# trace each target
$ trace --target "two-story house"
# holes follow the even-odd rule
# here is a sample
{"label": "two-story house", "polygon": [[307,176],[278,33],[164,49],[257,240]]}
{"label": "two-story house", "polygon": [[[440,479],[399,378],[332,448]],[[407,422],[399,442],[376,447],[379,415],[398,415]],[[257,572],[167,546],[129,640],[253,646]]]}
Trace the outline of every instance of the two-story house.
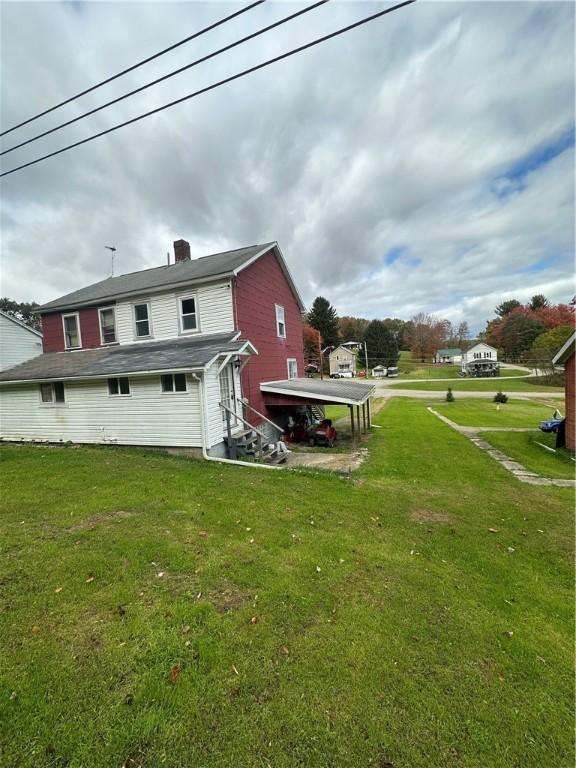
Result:
{"label": "two-story house", "polygon": [[495,348],[483,342],[476,344],[462,354],[461,363],[461,368],[462,374],[474,377],[487,377],[499,375],[498,353]]}
{"label": "two-story house", "polygon": [[0,371],[14,366],[42,353],[42,334],[11,315],[0,310]]}
{"label": "two-story house", "polygon": [[275,242],[192,259],[187,241],[175,241],[175,263],[115,277],[111,277],[47,303],[40,308],[44,354],[0,373],[0,438],[7,440],[122,444],[202,448],[215,455],[224,455],[224,440],[230,429],[241,430],[248,410],[253,424],[271,428],[266,420],[271,414],[261,390],[261,382],[284,381],[303,375],[302,311],[304,307],[279,247]]}

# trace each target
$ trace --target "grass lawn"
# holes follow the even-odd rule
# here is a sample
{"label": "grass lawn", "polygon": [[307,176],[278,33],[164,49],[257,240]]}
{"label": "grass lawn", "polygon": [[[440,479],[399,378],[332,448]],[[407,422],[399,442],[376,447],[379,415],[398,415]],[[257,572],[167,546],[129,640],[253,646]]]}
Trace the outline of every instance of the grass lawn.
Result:
{"label": "grass lawn", "polygon": [[499,405],[489,400],[458,399],[451,403],[434,403],[433,408],[461,426],[496,427],[532,427],[537,429],[539,421],[552,417],[555,408],[559,408],[563,413],[563,401],[557,401],[553,406],[538,401],[518,400],[510,399],[508,403]]}
{"label": "grass lawn", "polygon": [[485,379],[466,379],[450,382],[437,381],[427,382],[401,383],[390,385],[394,388],[433,391],[446,390],[449,385],[455,392],[464,391],[492,391],[496,393],[499,389],[506,393],[524,391],[531,391],[548,392],[560,394],[564,391],[563,387],[555,387],[543,383],[541,377],[519,378],[505,378],[500,377]]}
{"label": "grass lawn", "polygon": [[495,433],[487,432],[481,434],[482,438],[525,466],[529,470],[546,477],[575,479],[576,466],[568,451],[559,448],[554,454],[541,446],[545,445],[555,449],[556,435],[539,432],[535,433]]}
{"label": "grass lawn", "polygon": [[352,481],[324,473],[267,471],[204,463],[136,449],[2,446],[2,510],[0,520],[0,764],[5,768],[160,768],[270,768],[448,767],[467,768],[562,768],[573,765],[573,491],[563,488],[522,486],[493,460],[426,410],[426,402],[394,399],[377,415],[368,460]]}
{"label": "grass lawn", "polygon": [[349,414],[349,410],[348,406],[344,405],[330,405],[325,407],[325,412],[326,418],[332,419],[334,422],[338,420],[346,418],[350,418]]}

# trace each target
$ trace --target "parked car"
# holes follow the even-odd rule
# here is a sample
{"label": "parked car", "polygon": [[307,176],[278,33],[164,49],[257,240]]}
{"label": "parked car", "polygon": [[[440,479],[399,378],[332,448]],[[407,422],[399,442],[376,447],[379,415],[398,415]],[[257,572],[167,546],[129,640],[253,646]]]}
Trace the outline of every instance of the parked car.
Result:
{"label": "parked car", "polygon": [[355,374],[351,371],[340,371],[330,374],[330,377],[335,379],[344,378],[353,378]]}
{"label": "parked car", "polygon": [[539,429],[546,433],[557,433],[560,425],[564,420],[564,418],[554,418],[546,420],[539,422]]}

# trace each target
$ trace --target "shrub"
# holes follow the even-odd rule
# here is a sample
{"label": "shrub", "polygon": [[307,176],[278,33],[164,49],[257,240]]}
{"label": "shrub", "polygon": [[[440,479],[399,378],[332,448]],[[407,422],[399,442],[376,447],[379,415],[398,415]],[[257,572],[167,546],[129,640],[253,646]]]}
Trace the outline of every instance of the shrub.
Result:
{"label": "shrub", "polygon": [[449,402],[454,402],[455,400],[455,398],[451,388],[449,387],[446,394],[446,401]]}
{"label": "shrub", "polygon": [[508,399],[507,395],[500,391],[494,396],[493,402],[498,403],[507,403]]}

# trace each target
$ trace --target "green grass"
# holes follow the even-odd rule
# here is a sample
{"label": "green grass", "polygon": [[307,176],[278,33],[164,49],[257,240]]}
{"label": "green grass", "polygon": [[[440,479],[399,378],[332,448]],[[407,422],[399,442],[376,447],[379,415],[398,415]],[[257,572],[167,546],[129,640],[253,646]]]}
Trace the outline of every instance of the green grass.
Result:
{"label": "green grass", "polygon": [[132,449],[3,446],[0,533],[0,764],[5,768],[105,768],[125,766],[196,768],[356,768],[360,766],[491,768],[567,767],[573,765],[573,563],[572,490],[524,485],[426,410],[426,402],[394,399],[377,416],[368,460],[352,481],[324,473],[267,471],[204,463]]}
{"label": "green grass", "polygon": [[454,392],[477,391],[488,391],[496,393],[499,389],[506,393],[515,392],[527,392],[536,391],[540,392],[563,393],[563,387],[556,387],[545,384],[541,377],[519,378],[507,378],[504,382],[501,378],[477,379],[466,379],[450,382],[435,381],[429,382],[399,383],[391,385],[393,388],[400,389],[430,391],[439,391],[446,390],[449,385]]}
{"label": "green grass", "polygon": [[543,433],[497,433],[485,432],[480,436],[491,444],[522,464],[529,470],[545,477],[575,479],[576,466],[569,453],[564,449],[559,449],[554,453],[546,450],[542,444],[555,449],[556,435]]}
{"label": "green grass", "polygon": [[539,422],[552,416],[556,407],[563,411],[563,402],[558,400],[554,406],[537,401],[517,400],[510,399],[508,403],[499,405],[489,400],[459,399],[452,403],[435,403],[433,408],[461,426],[496,427],[516,427],[537,429]]}
{"label": "green grass", "polygon": [[335,421],[346,418],[350,419],[348,406],[344,405],[330,405],[325,407],[325,413],[326,417]]}

